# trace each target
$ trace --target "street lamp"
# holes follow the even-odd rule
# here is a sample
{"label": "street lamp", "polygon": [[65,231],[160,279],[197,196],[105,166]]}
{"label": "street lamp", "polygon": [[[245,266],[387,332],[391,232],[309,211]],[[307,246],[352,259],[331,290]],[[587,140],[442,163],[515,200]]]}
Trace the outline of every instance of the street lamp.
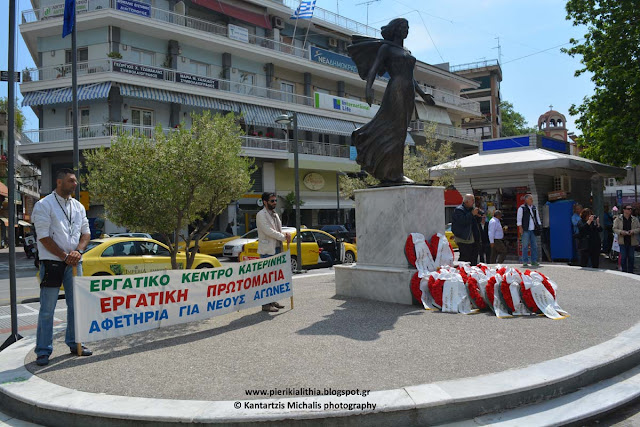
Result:
{"label": "street lamp", "polygon": [[297,260],[294,273],[301,273],[302,252],[301,247],[301,224],[300,201],[299,176],[298,143],[298,126],[297,113],[293,112],[287,114],[283,114],[276,117],[275,122],[279,124],[283,124],[289,126],[293,121],[294,139],[294,173],[295,185],[294,189],[295,195],[296,227],[296,236]]}
{"label": "street lamp", "polygon": [[637,181],[637,168],[635,167],[631,164],[631,160],[630,159],[625,167],[626,171],[630,171],[632,168],[634,172],[634,189],[635,203],[638,203]]}
{"label": "street lamp", "polygon": [[344,176],[346,175],[344,172],[338,171],[336,173],[336,191],[337,209],[336,214],[337,212],[337,224],[341,224],[340,218],[341,214],[340,209],[340,197],[339,178],[340,176]]}

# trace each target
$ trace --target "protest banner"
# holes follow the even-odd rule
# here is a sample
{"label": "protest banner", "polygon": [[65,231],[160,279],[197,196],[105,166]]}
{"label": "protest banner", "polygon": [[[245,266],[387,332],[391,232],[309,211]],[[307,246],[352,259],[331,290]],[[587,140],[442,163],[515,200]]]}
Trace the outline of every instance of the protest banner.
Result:
{"label": "protest banner", "polygon": [[76,341],[84,343],[122,336],[138,332],[194,321],[202,320],[261,305],[292,296],[292,275],[289,251],[268,258],[247,261],[212,269],[186,270],[166,270],[133,275],[86,277],[76,277],[74,283],[75,329]]}

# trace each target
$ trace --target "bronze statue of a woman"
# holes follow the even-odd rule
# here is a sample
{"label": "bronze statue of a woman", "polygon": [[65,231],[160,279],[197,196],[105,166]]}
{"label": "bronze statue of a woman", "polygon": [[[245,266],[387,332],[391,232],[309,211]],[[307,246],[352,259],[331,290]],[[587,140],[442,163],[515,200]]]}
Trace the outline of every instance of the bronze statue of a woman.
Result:
{"label": "bronze statue of a woman", "polygon": [[414,182],[403,175],[403,162],[404,148],[407,130],[415,108],[415,97],[416,91],[428,105],[435,105],[432,97],[421,89],[415,80],[413,75],[416,59],[403,45],[409,29],[408,21],[402,17],[391,21],[381,29],[383,40],[359,36],[352,36],[352,44],[347,47],[350,56],[356,64],[360,77],[366,81],[366,100],[369,105],[373,103],[374,92],[372,86],[377,75],[381,76],[388,72],[390,77],[379,110],[370,122],[352,132],[352,141],[357,150],[357,162],[366,171],[385,184],[410,184]]}

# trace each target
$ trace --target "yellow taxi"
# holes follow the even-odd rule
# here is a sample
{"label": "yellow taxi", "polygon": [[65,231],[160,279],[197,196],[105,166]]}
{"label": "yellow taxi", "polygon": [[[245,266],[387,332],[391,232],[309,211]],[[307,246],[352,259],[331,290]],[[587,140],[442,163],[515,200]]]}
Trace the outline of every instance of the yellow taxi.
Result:
{"label": "yellow taxi", "polygon": [[[198,252],[203,254],[215,256],[222,255],[223,253],[223,248],[226,243],[239,238],[239,236],[235,236],[229,233],[220,231],[212,231],[202,238],[199,243],[199,248]],[[184,251],[186,246],[184,240],[178,244],[179,250]],[[191,248],[196,244],[192,240],[189,247]]]}
{"label": "yellow taxi", "polygon": [[[301,257],[302,267],[315,267],[328,265],[329,261],[323,261],[320,257],[320,248],[331,256],[334,264],[339,263],[350,264],[357,261],[357,248],[354,244],[343,242],[337,242],[335,237],[323,231],[315,229],[303,229],[301,232]],[[245,244],[239,258],[240,261],[259,258],[261,256],[257,253],[258,245],[258,241]],[[297,246],[297,241],[298,237],[295,230],[291,232],[292,236],[292,241],[290,245],[292,270],[296,270],[298,261]],[[288,249],[285,241],[284,250]]]}
{"label": "yellow taxi", "polygon": [[451,230],[451,223],[447,223],[445,231],[445,235],[450,244],[453,249],[458,249],[457,243],[455,241],[453,232]]}
{"label": "yellow taxi", "polygon": [[[132,274],[171,269],[171,260],[169,248],[165,245],[153,239],[143,238],[122,237],[118,238],[95,239],[90,241],[82,257],[83,271],[83,276],[98,276]],[[214,257],[201,254],[196,254],[192,268],[196,269],[220,267],[220,262]],[[186,256],[184,252],[178,252],[177,257],[179,268],[183,268],[186,264]]]}

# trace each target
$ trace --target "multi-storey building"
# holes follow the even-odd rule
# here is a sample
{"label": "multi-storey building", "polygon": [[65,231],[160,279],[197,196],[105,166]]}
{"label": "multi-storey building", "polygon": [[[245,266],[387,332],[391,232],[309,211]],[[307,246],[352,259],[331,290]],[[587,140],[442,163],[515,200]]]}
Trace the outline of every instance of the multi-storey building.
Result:
{"label": "multi-storey building", "polygon": [[476,88],[462,89],[462,93],[469,98],[480,103],[481,117],[474,117],[470,116],[463,119],[462,126],[470,136],[474,136],[483,139],[498,138],[502,136],[501,131],[502,126],[501,122],[500,103],[501,99],[500,86],[502,79],[502,71],[498,60],[483,61],[458,65],[450,67],[451,71],[459,75],[478,81],[481,85]]}
{"label": "multi-storey building", "polygon": [[[116,129],[137,130],[152,136],[157,123],[168,130],[184,122],[189,127],[191,114],[207,110],[239,113],[247,135],[243,139],[244,155],[256,158],[253,193],[230,205],[218,224],[222,229],[236,216],[240,233],[249,228],[259,208],[257,202],[262,191],[274,191],[283,196],[294,189],[292,132],[273,121],[281,112],[294,111],[298,114],[303,225],[312,226],[337,222],[337,173],[359,170],[350,141],[352,130],[368,121],[375,110],[363,102],[364,84],[345,50],[353,33],[379,38],[378,30],[317,7],[312,20],[290,20],[296,0],[185,0],[154,0],[147,2],[132,0],[77,0],[79,111],[79,145],[81,150],[109,145]],[[52,190],[54,170],[72,163],[70,37],[61,38],[63,4],[58,0],[32,0],[33,10],[23,11],[20,31],[37,66],[25,73],[22,85],[23,105],[32,107],[39,119],[40,128],[26,133],[34,143],[20,147],[20,152],[42,167],[42,193]],[[460,96],[460,91],[479,87],[476,81],[419,61],[415,79],[434,97],[437,107],[417,103],[416,118],[406,143],[420,143],[425,122],[435,122],[437,139],[454,142],[457,152],[476,152],[479,138],[459,128],[464,118],[481,116],[479,103]],[[341,221],[352,221],[352,200],[340,200]],[[387,82],[382,77],[374,83],[376,100],[381,100]],[[101,206],[91,206],[89,217],[102,215]],[[107,220],[106,232],[114,231]]]}

